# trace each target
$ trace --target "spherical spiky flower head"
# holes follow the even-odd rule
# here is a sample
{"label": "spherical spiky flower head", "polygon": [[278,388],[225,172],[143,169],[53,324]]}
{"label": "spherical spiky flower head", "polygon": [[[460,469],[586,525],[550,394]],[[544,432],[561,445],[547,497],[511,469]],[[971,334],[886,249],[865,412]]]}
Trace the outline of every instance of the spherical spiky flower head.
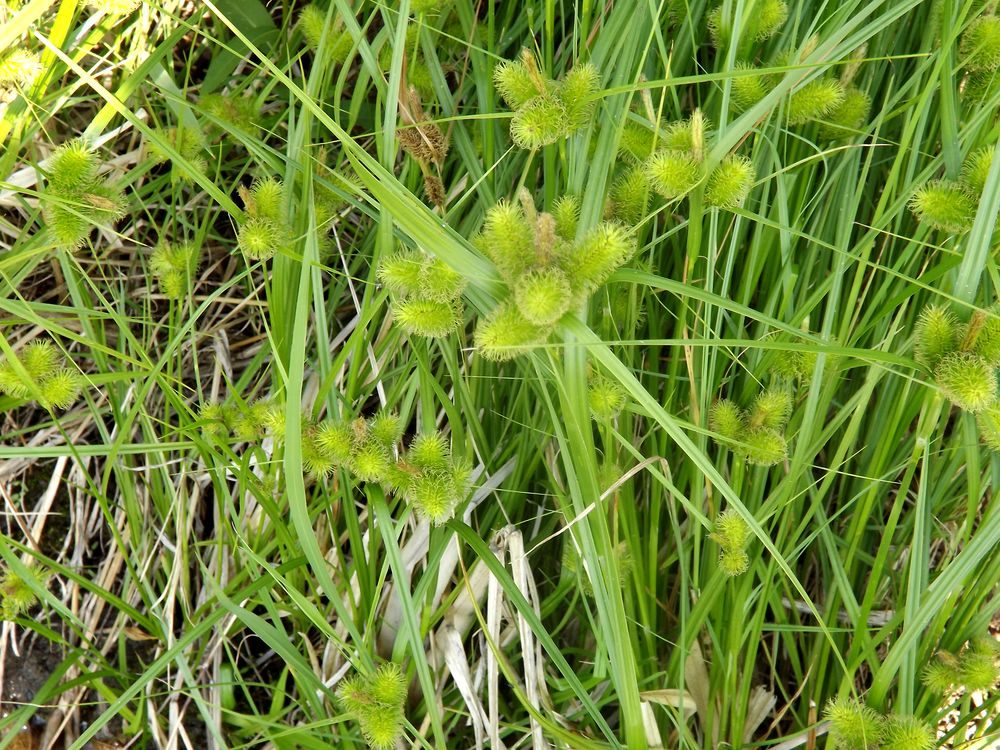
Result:
{"label": "spherical spiky flower head", "polygon": [[396,320],[408,333],[433,338],[446,337],[461,327],[463,321],[461,307],[453,302],[443,302],[414,298],[410,298],[393,304],[393,313]]}
{"label": "spherical spiky flower head", "polygon": [[775,353],[774,359],[771,365],[771,370],[782,377],[791,380],[801,380],[811,376],[815,367],[817,356],[816,352],[811,352],[784,350],[780,350]]}
{"label": "spherical spiky flower head", "polygon": [[600,89],[601,83],[599,74],[595,66],[590,63],[574,66],[563,78],[558,87],[558,94],[566,110],[568,119],[567,130],[571,132],[586,126],[591,118],[594,107],[594,98]]}
{"label": "spherical spiky flower head", "polygon": [[424,255],[414,250],[404,249],[383,259],[377,270],[377,277],[393,295],[404,298],[417,293],[421,288],[424,260]]}
{"label": "spherical spiky flower head", "polygon": [[912,716],[900,715],[888,715],[883,722],[879,742],[879,750],[932,750],[936,744],[934,731],[924,722]]}
{"label": "spherical spiky flower head", "polygon": [[988,310],[977,310],[973,315],[962,338],[963,347],[982,357],[994,366],[1000,364],[1000,306],[994,305]]}
{"label": "spherical spiky flower head", "polygon": [[710,175],[705,188],[705,201],[708,206],[725,209],[729,209],[741,205],[747,196],[755,178],[755,172],[751,161],[743,156],[732,154],[725,157],[716,169]]}
{"label": "spherical spiky flower head", "polygon": [[[7,621],[12,621],[18,616],[24,613],[37,603],[37,596],[26,580],[11,570],[7,570],[0,579],[0,620]],[[29,570],[29,575],[38,583],[44,585],[51,574],[33,571]]]}
{"label": "spherical spiky flower head", "polygon": [[[742,111],[749,109],[763,99],[771,89],[774,83],[772,78],[758,71],[751,64],[744,62],[738,62],[733,71],[746,74],[734,76],[731,83],[731,99],[737,110]],[[748,74],[754,70],[754,74]]]}
{"label": "spherical spiky flower head", "polygon": [[976,150],[967,157],[962,168],[962,181],[971,194],[979,196],[983,192],[995,151],[995,146],[988,146]]}
{"label": "spherical spiky flower head", "polygon": [[920,221],[928,224],[934,228],[954,234],[961,234],[971,229],[976,214],[976,205],[960,184],[945,179],[929,182],[917,190],[912,197],[909,204],[911,209]]}
{"label": "spherical spiky flower head", "polygon": [[406,696],[406,685],[403,673],[399,665],[393,662],[388,662],[379,666],[368,682],[368,689],[372,698],[377,702],[388,705],[402,705]]}
{"label": "spherical spiky flower head", "polygon": [[372,440],[364,443],[353,452],[350,458],[349,467],[359,480],[363,481],[378,482],[382,481],[387,475],[392,462],[389,450],[382,444]]}
{"label": "spherical spiky flower head", "polygon": [[496,265],[499,273],[510,284],[534,263],[535,251],[532,227],[528,223],[522,208],[518,204],[503,200],[487,210],[483,231],[478,240],[477,244]]}
{"label": "spherical spiky flower head", "polygon": [[302,459],[303,466],[308,473],[314,476],[321,477],[330,475],[338,468],[339,463],[316,441],[316,429],[303,430],[301,443]]}
{"label": "spherical spiky flower head", "polygon": [[348,424],[335,420],[326,420],[317,427],[314,437],[314,441],[318,450],[340,464],[346,463],[349,459],[355,443],[355,435]]}
{"label": "spherical spiky flower head", "polygon": [[956,685],[960,684],[960,677],[958,661],[955,656],[947,652],[940,652],[937,656],[923,671],[922,680],[929,689],[941,695],[949,693]]}
{"label": "spherical spiky flower head", "polygon": [[867,120],[872,102],[866,93],[855,87],[851,86],[845,90],[844,98],[838,106],[830,112],[821,124],[819,129],[820,137],[833,140],[850,138],[856,136]]}
{"label": "spherical spiky flower head", "polygon": [[738,440],[746,427],[745,418],[742,409],[729,399],[719,399],[711,407],[709,413],[709,428],[718,433],[728,440]]}
{"label": "spherical spiky flower head", "polygon": [[996,377],[993,367],[983,357],[967,352],[953,352],[941,357],[935,369],[935,379],[942,393],[951,401],[964,410],[973,413],[982,411],[996,402],[997,390]]}
{"label": "spherical spiky flower head", "polygon": [[980,72],[987,71],[994,71],[1000,68],[1000,18],[994,15],[982,15],[971,22],[962,36],[959,48],[959,58],[968,70]]}
{"label": "spherical spiky flower head", "polygon": [[542,342],[548,337],[551,329],[534,324],[525,318],[513,301],[509,300],[499,305],[488,317],[479,321],[475,334],[475,346],[478,353],[485,358],[496,361],[505,361],[526,353],[529,348]]}
{"label": "spherical spiky flower head", "polygon": [[976,691],[989,690],[995,687],[1000,680],[1000,669],[997,664],[998,654],[994,647],[980,648],[973,646],[963,651],[958,660],[958,682],[964,686],[968,691]]}
{"label": "spherical spiky flower head", "polygon": [[741,575],[749,569],[749,555],[743,550],[732,550],[724,549],[719,553],[718,564],[720,569],[726,575],[730,577],[735,577]]}
{"label": "spherical spiky flower head", "polygon": [[876,750],[879,746],[882,730],[882,719],[874,710],[852,698],[838,698],[827,703],[824,714],[830,722],[830,738],[834,747],[838,750]]}
{"label": "spherical spiky flower head", "polygon": [[400,440],[404,429],[404,425],[399,415],[391,411],[381,411],[368,421],[366,427],[368,436],[389,450]]}
{"label": "spherical spiky flower head", "polygon": [[356,676],[343,682],[337,693],[340,703],[358,722],[362,733],[372,750],[388,750],[396,745],[403,728],[403,706],[405,699],[405,680],[398,666],[392,663],[381,666],[369,677]]}
{"label": "spherical spiky flower head", "polygon": [[22,48],[14,48],[4,55],[0,55],[0,86],[11,85],[26,87],[33,83],[42,70],[42,66],[39,56],[35,53]]}
{"label": "spherical spiky flower head", "polygon": [[325,28],[327,12],[312,2],[302,7],[295,27],[300,31],[307,46],[314,51],[319,48]]}
{"label": "spherical spiky flower head", "polygon": [[786,459],[788,451],[787,443],[783,435],[774,429],[764,428],[756,430],[748,430],[741,437],[741,442],[739,449],[749,463],[761,466],[770,466],[778,464]]}
{"label": "spherical spiky flower head", "polygon": [[647,127],[632,121],[627,121],[623,128],[618,149],[618,154],[634,164],[643,163],[652,154],[654,145],[653,133]]}
{"label": "spherical spiky flower head", "polygon": [[49,185],[55,188],[65,195],[76,195],[90,188],[97,178],[98,164],[97,156],[78,138],[63,144],[56,149],[47,164]]}
{"label": "spherical spiky flower head", "polygon": [[460,499],[452,482],[450,475],[446,472],[427,472],[413,478],[409,485],[406,496],[408,501],[414,506],[420,516],[437,525],[450,520]]}
{"label": "spherical spiky flower head", "polygon": [[654,154],[647,163],[647,175],[654,190],[668,199],[681,197],[691,190],[701,180],[701,166],[687,151],[671,150],[665,150]]}
{"label": "spherical spiky flower head", "polygon": [[728,509],[716,517],[714,527],[710,537],[725,550],[743,550],[749,542],[752,533],[750,527],[740,514],[734,510]]}
{"label": "spherical spiky flower head", "polygon": [[432,432],[419,434],[413,439],[406,454],[406,461],[422,472],[437,471],[445,471],[451,458],[451,453],[445,438],[440,432]]}
{"label": "spherical spiky flower head", "polygon": [[957,345],[958,320],[947,308],[937,305],[932,305],[925,308],[920,314],[914,329],[914,353],[917,361],[933,369],[943,356],[953,351]]}
{"label": "spherical spiky flower head", "polygon": [[504,60],[497,64],[493,72],[494,85],[504,102],[513,110],[517,110],[531,99],[545,92],[539,90],[536,80],[524,62],[519,59],[511,61]]}
{"label": "spherical spiky flower head", "polygon": [[443,261],[438,258],[429,258],[422,267],[420,279],[420,293],[422,297],[441,302],[448,302],[456,300],[462,295],[466,285],[466,280]]}
{"label": "spherical spiky flower head", "polygon": [[649,208],[650,186],[648,175],[644,166],[640,165],[631,169],[615,181],[611,190],[608,212],[614,219],[630,225],[637,224],[646,214]]}
{"label": "spherical spiky flower head", "polygon": [[783,429],[791,413],[792,407],[792,397],[787,391],[776,389],[764,390],[757,396],[751,409],[748,421],[750,427],[754,429],[763,427],[775,430]]}
{"label": "spherical spiky flower head", "polygon": [[576,235],[580,211],[580,200],[574,195],[563,195],[554,202],[551,213],[555,224],[555,233],[562,239],[569,242],[573,241]]}
{"label": "spherical spiky flower head", "polygon": [[991,451],[1000,452],[1000,408],[994,405],[983,410],[976,415],[977,423],[982,441]]}
{"label": "spherical spiky flower head", "polygon": [[40,394],[39,402],[44,408],[64,410],[68,408],[78,399],[83,387],[83,378],[77,371],[64,367],[38,383]]}
{"label": "spherical spiky flower head", "polygon": [[626,402],[626,395],[624,390],[617,382],[604,377],[596,377],[591,380],[588,389],[588,402],[592,417],[599,422],[611,422],[621,411],[624,407]]}
{"label": "spherical spiky flower head", "polygon": [[606,282],[613,272],[631,258],[636,248],[635,236],[623,226],[613,222],[602,222],[584,236],[576,245],[566,248],[566,255],[560,259],[560,266],[567,275],[574,294],[589,294]]}
{"label": "spherical spiky flower head", "polygon": [[247,257],[253,260],[267,260],[274,255],[283,238],[283,233],[281,227],[271,220],[266,218],[258,217],[249,219],[239,226],[237,237],[237,246]]}
{"label": "spherical spiky flower head", "polygon": [[570,307],[573,297],[569,281],[564,273],[557,267],[550,267],[527,272],[522,275],[514,285],[514,298],[519,310],[528,321],[540,326],[550,326],[563,317]]}
{"label": "spherical spiky flower head", "polygon": [[40,380],[51,376],[59,367],[62,361],[62,356],[50,340],[33,341],[25,347],[19,359],[30,377],[35,380]]}
{"label": "spherical spiky flower head", "polygon": [[539,95],[529,100],[516,111],[511,121],[510,131],[512,139],[518,147],[528,149],[537,149],[553,143],[566,136],[569,115],[562,100],[555,96]]}
{"label": "spherical spiky flower head", "polygon": [[755,5],[752,26],[756,41],[765,41],[777,33],[784,24],[788,16],[788,8],[784,0],[763,0]]}
{"label": "spherical spiky flower head", "polygon": [[820,78],[806,84],[792,94],[787,105],[786,118],[789,125],[801,125],[813,120],[824,119],[842,103],[845,97],[845,91],[843,85],[835,79],[829,78]]}

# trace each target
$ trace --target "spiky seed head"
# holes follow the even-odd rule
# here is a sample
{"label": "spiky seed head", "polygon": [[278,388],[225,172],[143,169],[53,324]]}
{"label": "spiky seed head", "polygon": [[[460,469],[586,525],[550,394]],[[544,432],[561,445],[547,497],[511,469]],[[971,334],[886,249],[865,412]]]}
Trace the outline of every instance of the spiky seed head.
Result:
{"label": "spiky seed head", "polygon": [[295,27],[300,31],[307,46],[314,51],[318,50],[325,30],[327,12],[312,2],[302,7]]}
{"label": "spiky seed head", "polygon": [[362,444],[352,453],[349,463],[349,467],[359,480],[369,482],[381,482],[387,475],[392,462],[390,453],[387,447],[376,441],[372,440]]}
{"label": "spiky seed head", "polygon": [[445,471],[451,459],[451,453],[445,437],[439,431],[417,435],[411,443],[406,455],[406,461],[422,472],[435,471]]}
{"label": "spiky seed head", "polygon": [[912,716],[902,715],[888,715],[882,723],[881,734],[879,740],[879,750],[932,750],[936,744],[934,731],[924,722]]}
{"label": "spiky seed head", "polygon": [[949,693],[954,686],[961,684],[961,677],[957,658],[950,653],[942,651],[937,656],[923,671],[922,680],[929,689],[941,695]]}
{"label": "spiky seed head", "polygon": [[410,483],[406,494],[407,499],[414,507],[420,516],[437,525],[450,520],[459,501],[450,477],[447,472],[432,471],[419,474]]}
{"label": "spiky seed head", "polygon": [[475,347],[480,356],[493,361],[505,361],[526,353],[531,347],[541,343],[547,338],[550,332],[549,328],[536,325],[525,318],[511,299],[499,304],[486,318],[480,320],[475,332]]}
{"label": "spiky seed head", "polygon": [[260,110],[253,98],[242,96],[215,94],[205,94],[199,101],[201,108],[208,114],[232,126],[245,131],[253,131],[255,127],[255,122],[260,116]]}
{"label": "spiky seed head", "polygon": [[735,441],[739,439],[746,427],[745,417],[742,409],[729,399],[718,399],[711,407],[709,413],[709,428],[718,433],[728,440]]}
{"label": "spiky seed head", "polygon": [[784,0],[764,0],[755,6],[752,24],[755,40],[764,41],[770,38],[779,31],[786,21],[788,16],[788,8]]}
{"label": "spiky seed head", "polygon": [[845,88],[838,80],[830,78],[821,78],[809,82],[793,93],[789,99],[786,111],[786,120],[789,125],[801,125],[813,120],[824,119],[842,103],[845,97]]}
{"label": "spiky seed head", "polygon": [[442,302],[414,298],[410,298],[393,304],[393,313],[397,322],[407,333],[433,338],[446,337],[461,327],[463,320],[461,307],[454,302]]}
{"label": "spiky seed head", "polygon": [[13,85],[25,88],[31,85],[42,71],[41,61],[36,52],[16,47],[0,57],[0,86]]}
{"label": "spiky seed head", "polygon": [[964,410],[973,413],[980,412],[995,403],[997,394],[996,375],[990,363],[978,355],[967,352],[952,352],[941,357],[935,368],[935,378],[939,388],[948,399]]}
{"label": "spiky seed head", "polygon": [[247,210],[251,215],[269,219],[277,224],[283,224],[286,219],[286,192],[284,184],[278,179],[269,176],[255,179],[250,188],[250,195],[252,199],[247,206]]}
{"label": "spiky seed head", "polygon": [[725,550],[741,550],[745,548],[750,540],[752,532],[748,524],[739,513],[732,509],[728,509],[717,516],[715,520],[713,531],[710,537]]}
{"label": "spiky seed head", "polygon": [[670,123],[666,126],[659,145],[666,150],[689,152],[693,156],[698,146],[696,142],[698,135],[697,130],[703,131],[709,127],[709,123],[699,112],[697,117],[693,114],[689,119]]}
{"label": "spiky seed head", "polygon": [[962,181],[970,194],[980,197],[984,189],[996,147],[992,145],[975,150],[967,157],[962,168]]}
{"label": "spiky seed head", "polygon": [[850,86],[845,90],[844,97],[840,104],[829,113],[820,125],[819,134],[821,138],[832,140],[844,139],[856,136],[867,120],[871,105],[871,99],[867,94],[854,86]]}
{"label": "spiky seed head", "polygon": [[563,241],[571,242],[575,239],[580,211],[580,201],[576,196],[567,194],[557,199],[552,206],[552,214],[555,224],[555,232]]}
{"label": "spiky seed head", "polygon": [[623,223],[631,225],[636,224],[645,216],[649,208],[650,186],[648,175],[644,166],[640,165],[630,169],[613,183],[607,209],[609,216]]}
{"label": "spiky seed head", "polygon": [[775,373],[784,378],[792,380],[801,380],[811,376],[816,364],[817,354],[813,352],[778,350],[771,364],[771,370]]}
{"label": "spiky seed head", "polygon": [[400,439],[403,433],[404,425],[399,415],[391,411],[380,411],[367,422],[367,433],[369,437],[387,448],[391,449]]}
{"label": "spiky seed head", "polygon": [[731,99],[737,111],[746,111],[763,99],[771,89],[774,83],[773,78],[760,72],[750,75],[750,71],[757,71],[754,66],[746,62],[738,62],[734,68],[735,72],[745,74],[732,77],[731,87]]}
{"label": "spiky seed head", "polygon": [[747,571],[749,567],[749,555],[743,550],[731,550],[723,549],[720,553],[718,560],[719,567],[726,576],[735,577],[740,575]]}
{"label": "spiky seed head", "polygon": [[372,698],[377,702],[385,705],[402,706],[406,696],[406,685],[403,673],[399,665],[393,662],[388,662],[379,666],[369,680],[368,689]]}
{"label": "spiky seed head", "polygon": [[646,161],[654,151],[654,137],[652,132],[646,127],[634,121],[627,121],[623,128],[617,153],[633,164],[640,164]]}
{"label": "spiky seed head", "polygon": [[550,326],[559,320],[568,310],[573,298],[569,280],[559,268],[550,267],[527,272],[518,279],[514,287],[514,298],[518,308],[527,320],[539,326]]}
{"label": "spiky seed head", "polygon": [[605,283],[614,271],[630,259],[635,251],[636,243],[634,235],[620,224],[613,222],[602,222],[584,236],[579,243],[565,248],[565,255],[560,260],[560,265],[569,280],[574,294],[589,294]]}
{"label": "spiky seed head", "polygon": [[[37,596],[26,580],[11,570],[6,570],[0,580],[0,620],[7,621],[12,621],[26,612],[38,602]],[[49,574],[29,570],[29,574],[39,583],[44,585],[50,576]]]}
{"label": "spiky seed head", "polygon": [[553,143],[566,136],[569,117],[565,105],[560,98],[548,95],[539,95],[529,100],[516,111],[511,121],[510,131],[512,139],[518,147],[526,149],[537,149]]}
{"label": "spiky seed head", "polygon": [[981,439],[989,449],[996,452],[1000,452],[1000,409],[996,406],[991,406],[978,413],[976,417]]}
{"label": "spiky seed head", "polygon": [[955,350],[958,342],[957,335],[959,324],[957,318],[944,306],[932,305],[925,308],[919,316],[914,329],[914,353],[917,361],[933,369],[943,356]]}
{"label": "spiky seed head", "polygon": [[792,407],[792,397],[787,391],[779,389],[770,389],[761,392],[755,400],[750,412],[748,422],[751,429],[767,428],[779,431],[783,429],[791,413]]}
{"label": "spiky seed head", "polygon": [[450,302],[458,299],[462,294],[466,285],[466,279],[454,270],[439,258],[428,258],[421,269],[420,282],[420,294],[424,298],[440,302]]}
{"label": "spiky seed head", "polygon": [[[962,339],[963,347],[982,357],[994,366],[1000,364],[1000,305],[994,305],[989,310],[975,311]],[[967,341],[972,346],[966,346]]]}
{"label": "spiky seed head", "polygon": [[27,386],[13,369],[8,362],[3,362],[0,366],[0,392],[10,397],[18,399],[26,397],[29,390]]}
{"label": "spiky seed head", "polygon": [[565,108],[567,115],[567,135],[587,125],[593,113],[594,107],[594,98],[601,86],[600,76],[595,66],[590,63],[574,66],[564,77],[557,88],[557,93]]}
{"label": "spiky seed head", "polygon": [[494,68],[493,77],[497,91],[510,109],[516,110],[522,107],[531,99],[546,92],[539,90],[536,81],[523,61],[519,59],[513,61],[503,60]]}
{"label": "spiky seed head", "polygon": [[774,429],[764,428],[756,430],[748,430],[740,438],[741,442],[738,449],[750,464],[762,466],[771,466],[780,463],[786,459],[788,450],[787,443],[783,435]]}
{"label": "spiky seed head", "polygon": [[626,404],[626,393],[619,383],[600,375],[591,379],[588,388],[588,402],[592,418],[599,422],[610,422],[617,417]]}
{"label": "spiky seed head", "polygon": [[318,477],[327,476],[333,473],[338,467],[339,463],[318,444],[316,437],[316,428],[303,429],[301,442],[302,450],[302,463],[307,472]]}
{"label": "spiky seed head", "polygon": [[270,219],[259,217],[250,218],[240,225],[237,235],[237,246],[250,260],[266,260],[272,257],[282,242],[284,235],[281,227]]}
{"label": "spiky seed head", "polygon": [[828,701],[825,710],[825,716],[830,722],[830,737],[835,750],[877,750],[882,734],[882,717],[872,709],[852,698],[843,697]]}
{"label": "spiky seed head", "polygon": [[962,36],[959,48],[959,58],[968,70],[979,72],[992,72],[1000,68],[1000,18],[994,15],[981,15],[969,24]]}
{"label": "spiky seed head", "polygon": [[75,139],[59,146],[50,158],[47,166],[49,174],[48,183],[66,197],[77,195],[90,188],[97,178],[98,164],[97,157],[80,139]]}
{"label": "spiky seed head", "polygon": [[43,407],[62,410],[70,407],[77,399],[82,391],[83,383],[82,376],[75,370],[63,368],[39,382],[40,397],[39,402]]}
{"label": "spiky seed head", "polygon": [[403,249],[383,259],[378,268],[377,277],[394,296],[404,298],[417,293],[421,287],[425,257],[419,252],[407,249]]}
{"label": "spiky seed head", "polygon": [[647,176],[654,190],[663,196],[669,199],[679,198],[695,187],[701,178],[701,167],[687,151],[671,150],[658,151],[647,161]]}
{"label": "spiky seed head", "polygon": [[961,184],[947,180],[935,180],[927,183],[916,191],[909,202],[910,209],[920,221],[928,224],[934,228],[953,234],[963,234],[971,229],[976,214],[976,205]]}
{"label": "spiky seed head", "polygon": [[502,200],[487,211],[483,230],[478,243],[486,254],[496,265],[501,276],[510,284],[533,265],[535,258],[533,230],[526,218],[522,208],[518,204]]}
{"label": "spiky seed head", "polygon": [[747,196],[755,178],[755,172],[751,161],[746,157],[733,154],[727,155],[709,177],[705,189],[705,201],[708,206],[725,209],[733,208],[741,205]]}
{"label": "spiky seed head", "polygon": [[41,340],[29,343],[24,349],[19,358],[29,376],[34,380],[40,380],[51,376],[59,367],[62,361],[62,357],[60,353],[51,341]]}
{"label": "spiky seed head", "polygon": [[958,683],[962,685],[969,691],[989,690],[995,688],[1000,680],[1000,669],[998,669],[996,651],[987,651],[974,648],[967,648],[960,654],[958,662]]}
{"label": "spiky seed head", "polygon": [[317,427],[314,437],[314,441],[318,450],[338,463],[343,464],[349,460],[355,441],[355,436],[349,425],[339,420],[325,420]]}

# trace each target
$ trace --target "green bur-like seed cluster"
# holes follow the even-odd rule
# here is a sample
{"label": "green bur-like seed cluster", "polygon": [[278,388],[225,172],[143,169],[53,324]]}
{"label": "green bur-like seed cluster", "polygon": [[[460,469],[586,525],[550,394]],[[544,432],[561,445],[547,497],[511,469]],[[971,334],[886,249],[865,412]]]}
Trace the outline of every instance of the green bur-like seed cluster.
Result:
{"label": "green bur-like seed cluster", "polygon": [[238,190],[245,206],[245,215],[240,223],[237,235],[237,246],[251,260],[265,260],[273,256],[278,248],[289,243],[293,234],[287,218],[287,197],[285,188],[282,182],[274,178],[269,177],[256,179],[248,189],[241,185]]}
{"label": "green bur-like seed cluster", "polygon": [[[313,3],[303,6],[295,26],[301,33],[306,46],[314,53],[319,53],[322,47],[323,55],[332,62],[340,64],[345,62],[353,46],[353,40],[349,32],[344,28],[343,19],[335,12],[328,14],[327,10]],[[327,23],[328,17],[331,22]]]}
{"label": "green bur-like seed cluster", "polygon": [[982,438],[993,450],[1000,450],[1000,405],[998,399],[996,368],[1000,363],[1000,307],[974,313],[968,323],[961,323],[953,313],[941,306],[932,305],[924,309],[918,319],[914,333],[914,356],[933,373],[934,380],[943,395],[964,410],[976,414]]}
{"label": "green bur-like seed cluster", "polygon": [[744,573],[749,567],[749,557],[746,550],[751,538],[751,529],[744,519],[734,510],[727,510],[717,517],[710,538],[720,546],[720,554],[718,560],[719,568],[728,576],[733,577]]}
{"label": "green bur-like seed cluster", "polygon": [[588,402],[592,418],[597,422],[608,423],[618,416],[626,404],[626,393],[620,384],[606,377],[597,376],[590,379],[588,387]]}
{"label": "green bur-like seed cluster", "polygon": [[397,664],[390,662],[379,666],[370,676],[357,675],[345,681],[336,692],[342,707],[356,719],[369,746],[375,750],[387,750],[394,747],[402,734],[404,721],[403,708],[406,696],[406,682],[401,669]]}
{"label": "green bur-like seed cluster", "polygon": [[[0,578],[0,621],[12,621],[29,610],[38,600],[37,596],[26,580],[11,570],[7,570]],[[29,569],[29,573],[36,583],[44,587],[52,575],[52,571],[42,571],[35,569]]]}
{"label": "green bur-like seed cluster", "polygon": [[825,715],[830,724],[830,746],[836,750],[929,750],[935,746],[935,735],[930,726],[916,717],[896,714],[883,715],[854,698],[840,698],[829,701],[825,709]]}
{"label": "green bur-like seed cluster", "polygon": [[17,359],[24,371],[23,375],[8,361],[0,363],[0,392],[15,398],[23,398],[33,395],[32,384],[37,391],[40,405],[48,409],[66,409],[76,401],[83,387],[83,377],[74,369],[68,368],[62,355],[50,341],[38,341],[27,345]]}
{"label": "green bur-like seed cluster", "polygon": [[179,299],[189,291],[193,277],[199,266],[201,247],[188,241],[177,245],[162,240],[154,249],[150,261],[150,268],[163,295],[171,299]]}
{"label": "green bur-like seed cluster", "polygon": [[919,220],[936,229],[953,234],[962,234],[971,230],[993,158],[994,148],[988,147],[972,152],[964,162],[960,180],[956,181],[940,179],[928,182],[915,191],[910,200],[910,208]]}
{"label": "green bur-like seed cluster", "polygon": [[412,440],[408,449],[388,472],[387,483],[393,492],[411,504],[420,516],[433,524],[443,523],[451,519],[457,506],[466,496],[469,483],[470,468],[465,461],[455,459],[444,435],[438,432],[420,434]]}
{"label": "green bur-like seed cluster", "polygon": [[696,111],[689,120],[670,124],[666,129],[661,148],[648,157],[645,163],[645,174],[649,185],[662,196],[670,200],[682,198],[704,180],[704,198],[707,206],[723,209],[731,209],[743,204],[755,179],[755,171],[749,159],[738,154],[729,154],[706,176],[703,162],[706,151],[705,136],[706,123],[700,112]]}
{"label": "green bur-like seed cluster", "polygon": [[483,357],[499,361],[510,359],[547,340],[559,320],[572,308],[581,304],[619,267],[631,257],[635,249],[635,239],[623,225],[604,221],[577,239],[578,200],[568,196],[558,199],[551,213],[537,211],[530,194],[522,188],[518,203],[501,202],[487,212],[484,228],[473,243],[495,263],[500,275],[510,290],[510,295],[489,315],[478,323],[475,335],[476,348]]}
{"label": "green bur-like seed cluster", "polygon": [[560,81],[554,81],[542,73],[533,54],[525,49],[519,60],[501,62],[494,70],[494,81],[498,92],[504,101],[514,112],[510,128],[511,136],[515,144],[521,148],[536,149],[567,137],[587,125],[592,115],[594,98],[600,89],[600,76],[592,64],[576,65]]}
{"label": "green bur-like seed cluster", "polygon": [[378,278],[389,291],[395,320],[409,333],[434,338],[447,336],[461,327],[464,319],[464,309],[460,299],[466,285],[465,279],[439,259],[419,251],[404,249],[383,260],[378,269]]}
{"label": "green bur-like seed cluster", "polygon": [[45,222],[54,240],[59,246],[73,250],[83,245],[94,226],[110,226],[125,214],[125,199],[121,189],[111,181],[100,175],[97,156],[78,139],[62,145],[54,152],[47,165],[48,177],[42,196]]}
{"label": "green bur-like seed cluster", "polygon": [[24,89],[31,85],[42,71],[42,66],[40,58],[36,53],[22,48],[14,48],[0,55],[0,93],[19,88]]}
{"label": "green bur-like seed cluster", "polygon": [[720,436],[722,442],[751,464],[769,466],[782,462],[787,456],[788,447],[783,433],[792,409],[792,398],[785,390],[767,390],[760,393],[749,410],[744,410],[728,399],[720,399],[712,405],[709,415],[709,427]]}
{"label": "green bur-like seed cluster", "polygon": [[958,653],[941,651],[925,670],[923,677],[925,684],[932,690],[943,695],[961,687],[968,692],[993,689],[1000,681],[1000,645],[990,637],[980,637],[973,640]]}
{"label": "green bur-like seed cluster", "polygon": [[[751,41],[764,42],[778,32],[788,18],[788,6],[783,0],[758,0],[749,13],[745,11],[740,21],[740,35],[737,47],[742,48]],[[707,19],[708,29],[715,49],[723,50],[733,42],[734,17],[724,12],[724,7],[720,5],[709,11]]]}
{"label": "green bur-like seed cluster", "polygon": [[[158,139],[147,139],[146,145],[151,158],[156,164],[172,161],[172,178],[178,181],[195,182],[206,174],[208,167],[206,156],[207,141],[202,131],[189,127],[177,127],[157,130]],[[163,143],[167,144],[183,158],[183,162],[174,160],[164,147]]]}

